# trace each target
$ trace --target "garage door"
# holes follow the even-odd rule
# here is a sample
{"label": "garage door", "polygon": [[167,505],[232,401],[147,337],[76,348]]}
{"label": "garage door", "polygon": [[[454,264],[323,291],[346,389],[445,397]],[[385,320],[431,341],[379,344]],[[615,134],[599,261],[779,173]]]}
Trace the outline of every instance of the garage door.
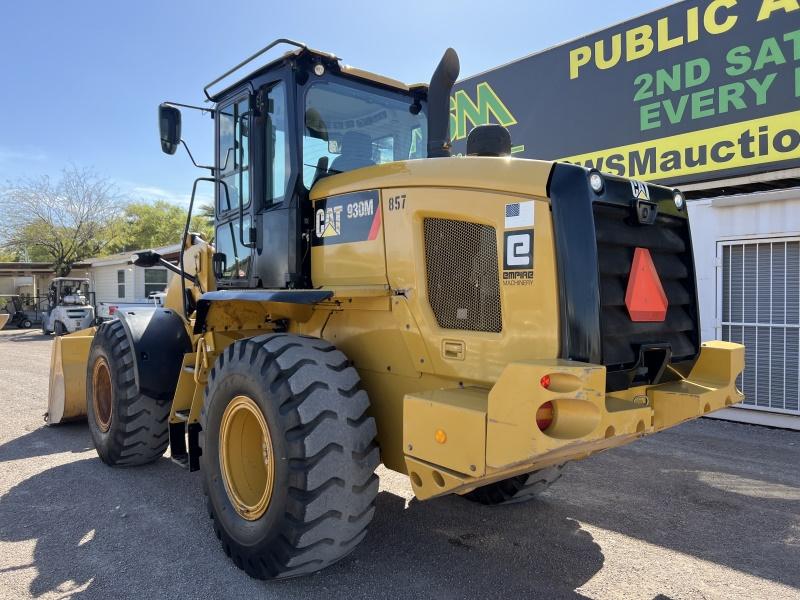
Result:
{"label": "garage door", "polygon": [[718,284],[718,322],[723,340],[744,343],[746,347],[746,367],[738,383],[745,396],[744,407],[800,415],[800,408],[798,403],[800,340],[800,238],[786,239],[754,240],[719,243],[717,255],[721,257]]}

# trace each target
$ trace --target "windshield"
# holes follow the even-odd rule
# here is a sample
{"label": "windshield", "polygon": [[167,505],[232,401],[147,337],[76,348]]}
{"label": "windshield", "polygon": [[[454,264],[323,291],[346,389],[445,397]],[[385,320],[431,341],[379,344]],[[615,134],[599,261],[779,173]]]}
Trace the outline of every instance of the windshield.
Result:
{"label": "windshield", "polygon": [[303,144],[303,182],[308,189],[321,176],[388,162],[426,157],[427,130],[424,109],[415,114],[411,112],[412,98],[385,94],[339,83],[321,81],[311,86],[305,97],[305,122]]}

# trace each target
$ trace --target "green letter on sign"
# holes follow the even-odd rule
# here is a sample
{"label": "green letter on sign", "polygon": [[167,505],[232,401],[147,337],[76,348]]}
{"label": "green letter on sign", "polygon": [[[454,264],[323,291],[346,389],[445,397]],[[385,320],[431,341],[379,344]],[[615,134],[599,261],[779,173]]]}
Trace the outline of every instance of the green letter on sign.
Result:
{"label": "green letter on sign", "polygon": [[455,110],[455,127],[452,127],[453,123],[451,118],[451,135],[456,141],[467,137],[467,119],[474,126],[491,123],[490,115],[493,115],[497,123],[507,127],[517,123],[514,117],[487,82],[482,82],[477,85],[475,104],[464,90],[457,90],[451,104],[451,108]]}

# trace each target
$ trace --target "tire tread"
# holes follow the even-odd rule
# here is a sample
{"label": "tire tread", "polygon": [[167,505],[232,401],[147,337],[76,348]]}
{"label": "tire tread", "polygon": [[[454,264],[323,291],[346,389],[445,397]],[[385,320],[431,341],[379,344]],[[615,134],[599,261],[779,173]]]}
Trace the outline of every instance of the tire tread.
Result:
{"label": "tire tread", "polygon": [[530,500],[546,490],[561,477],[566,462],[536,471],[488,484],[472,491],[463,496],[469,500],[486,505],[502,505],[518,503]]}
{"label": "tire tread", "polygon": [[[115,389],[114,410],[112,414],[111,443],[105,452],[98,451],[102,460],[111,466],[137,466],[150,463],[161,457],[166,450],[169,441],[167,421],[170,413],[171,401],[154,399],[140,392],[137,387],[135,373],[135,362],[132,349],[123,325],[118,319],[103,323],[98,329],[92,344],[99,344],[105,348],[109,358],[109,368],[116,371],[117,388]],[[87,402],[90,406],[91,415],[91,399],[87,397]],[[88,379],[93,365],[89,365]],[[92,427],[93,436],[97,435]]]}
{"label": "tire tread", "polygon": [[209,497],[207,503],[214,530],[234,563],[253,577],[261,579],[287,578],[315,572],[339,560],[351,552],[364,537],[374,514],[378,485],[374,472],[380,461],[376,439],[377,431],[374,419],[368,415],[369,399],[360,386],[358,374],[345,355],[325,340],[281,333],[264,335],[235,342],[219,356],[210,372],[202,418],[201,445],[207,430],[207,408],[217,386],[224,378],[227,368],[238,360],[249,364],[251,373],[258,373],[276,406],[281,419],[281,433],[288,449],[289,483],[280,533],[268,551],[255,555],[239,545],[223,528]]}

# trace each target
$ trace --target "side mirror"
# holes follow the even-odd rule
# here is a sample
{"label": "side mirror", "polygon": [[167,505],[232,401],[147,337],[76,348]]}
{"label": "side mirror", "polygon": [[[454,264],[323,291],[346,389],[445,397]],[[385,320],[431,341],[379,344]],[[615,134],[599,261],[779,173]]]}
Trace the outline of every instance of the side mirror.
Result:
{"label": "side mirror", "polygon": [[172,155],[175,153],[181,140],[181,111],[177,108],[163,103],[159,105],[159,125],[162,151],[167,154]]}
{"label": "side mirror", "polygon": [[132,262],[134,266],[146,268],[153,267],[159,264],[161,260],[161,255],[152,251],[142,251],[132,256]]}

